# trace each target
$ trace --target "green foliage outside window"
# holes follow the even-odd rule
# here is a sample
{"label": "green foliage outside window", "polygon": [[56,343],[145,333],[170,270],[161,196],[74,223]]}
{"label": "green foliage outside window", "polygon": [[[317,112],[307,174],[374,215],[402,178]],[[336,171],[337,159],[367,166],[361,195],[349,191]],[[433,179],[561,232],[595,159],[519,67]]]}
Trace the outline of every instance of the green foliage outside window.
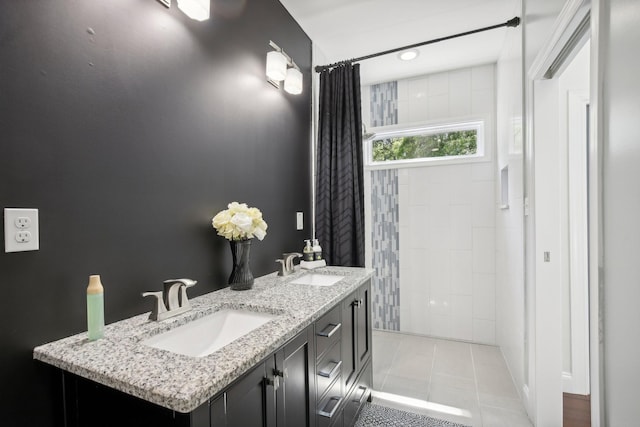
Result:
{"label": "green foliage outside window", "polygon": [[387,161],[449,156],[456,156],[473,155],[477,153],[477,130],[469,130],[439,133],[437,134],[421,135],[398,137],[392,137],[372,141],[373,161]]}

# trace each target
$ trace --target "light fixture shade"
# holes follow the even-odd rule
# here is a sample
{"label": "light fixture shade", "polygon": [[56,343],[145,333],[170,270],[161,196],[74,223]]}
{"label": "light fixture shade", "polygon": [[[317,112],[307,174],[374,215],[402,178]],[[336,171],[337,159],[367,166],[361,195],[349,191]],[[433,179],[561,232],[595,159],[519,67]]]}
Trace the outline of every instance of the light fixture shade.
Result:
{"label": "light fixture shade", "polygon": [[298,69],[294,68],[289,68],[286,73],[286,76],[284,84],[284,90],[291,94],[298,94],[302,93],[303,79],[303,75]]}
{"label": "light fixture shade", "polygon": [[203,21],[209,19],[210,15],[210,0],[178,0],[178,8],[190,18],[199,21]]}
{"label": "light fixture shade", "polygon": [[413,50],[409,50],[402,52],[398,55],[400,59],[406,61],[410,61],[414,59],[419,55],[419,51],[415,49],[411,49]]}
{"label": "light fixture shade", "polygon": [[272,51],[267,54],[266,69],[266,74],[271,80],[278,81],[286,80],[285,79],[287,71],[287,60],[284,55],[280,52],[276,51]]}

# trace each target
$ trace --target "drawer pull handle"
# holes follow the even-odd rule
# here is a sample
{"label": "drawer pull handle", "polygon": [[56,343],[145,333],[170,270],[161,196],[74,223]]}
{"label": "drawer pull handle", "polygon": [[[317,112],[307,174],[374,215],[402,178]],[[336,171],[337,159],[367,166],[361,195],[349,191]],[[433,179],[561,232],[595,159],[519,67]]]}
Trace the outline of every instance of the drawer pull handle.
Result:
{"label": "drawer pull handle", "polygon": [[341,327],[341,323],[336,324],[338,325],[331,324],[327,325],[323,330],[317,333],[318,336],[325,337],[330,337],[338,331]]}
{"label": "drawer pull handle", "polygon": [[318,372],[318,375],[328,378],[333,378],[333,377],[340,369],[342,364],[342,360],[337,362],[331,362],[329,365],[333,364],[334,365],[332,369],[328,372],[327,372],[326,368],[328,368],[328,366],[324,368],[324,369]]}
{"label": "drawer pull handle", "polygon": [[334,396],[335,397],[331,397],[323,409],[319,410],[318,413],[321,416],[328,418],[332,418],[335,414],[340,406],[340,404],[343,399],[342,397],[338,397]]}
{"label": "drawer pull handle", "polygon": [[359,404],[362,404],[363,401],[365,396],[366,396],[368,389],[366,386],[359,386],[358,388],[363,391],[362,392],[361,396],[357,399],[354,399],[353,402],[355,402]]}

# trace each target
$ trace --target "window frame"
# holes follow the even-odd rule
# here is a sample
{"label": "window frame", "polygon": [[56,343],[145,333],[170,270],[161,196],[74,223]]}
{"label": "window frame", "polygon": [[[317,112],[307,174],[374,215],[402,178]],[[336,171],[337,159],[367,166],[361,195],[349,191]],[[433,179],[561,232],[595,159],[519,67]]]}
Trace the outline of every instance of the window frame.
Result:
{"label": "window frame", "polygon": [[[370,129],[376,135],[363,141],[364,165],[366,169],[387,169],[424,166],[431,166],[482,161],[487,161],[489,156],[486,145],[486,135],[487,129],[486,118],[475,117],[467,120],[448,121],[444,122],[385,126]],[[477,134],[476,147],[476,154],[470,155],[427,157],[420,158],[383,161],[373,161],[373,141],[388,138],[421,135],[429,135],[441,133],[468,130],[476,130]]]}

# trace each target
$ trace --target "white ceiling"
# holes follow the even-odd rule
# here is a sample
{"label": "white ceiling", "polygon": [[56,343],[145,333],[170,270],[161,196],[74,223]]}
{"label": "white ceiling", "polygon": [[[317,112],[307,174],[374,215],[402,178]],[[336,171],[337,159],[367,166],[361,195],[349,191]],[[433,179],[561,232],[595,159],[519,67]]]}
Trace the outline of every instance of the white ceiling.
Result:
{"label": "white ceiling", "polygon": [[[447,36],[505,22],[513,17],[516,10],[515,0],[279,0],[312,40],[315,46],[325,55],[327,64]],[[361,62],[361,84],[369,84],[474,65],[496,62],[508,28],[501,28],[418,48],[421,54],[414,61],[401,61],[395,53]]]}

